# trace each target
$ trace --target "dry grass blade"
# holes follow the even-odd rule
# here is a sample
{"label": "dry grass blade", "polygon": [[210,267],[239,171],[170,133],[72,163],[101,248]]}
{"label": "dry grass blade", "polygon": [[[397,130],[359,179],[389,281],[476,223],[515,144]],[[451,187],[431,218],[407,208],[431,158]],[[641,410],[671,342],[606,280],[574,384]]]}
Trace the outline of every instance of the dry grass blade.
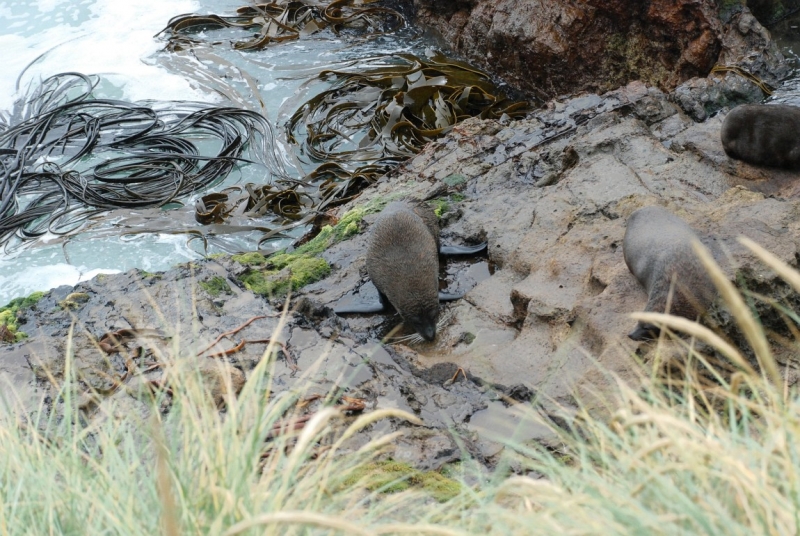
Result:
{"label": "dry grass blade", "polygon": [[390,408],[375,411],[362,415],[348,427],[331,450],[334,452],[340,448],[342,444],[360,430],[373,423],[385,418],[395,418],[402,419],[414,424],[419,425],[423,424],[422,420],[416,416],[403,410]]}
{"label": "dry grass blade", "polygon": [[762,369],[776,386],[781,385],[782,381],[777,364],[773,356],[764,332],[760,324],[754,317],[741,295],[729,280],[708,251],[699,241],[694,241],[693,246],[695,252],[709,274],[717,289],[729,308],[752,348]]}
{"label": "dry grass blade", "polygon": [[252,528],[268,525],[305,525],[341,531],[349,535],[357,535],[369,536],[375,533],[340,518],[304,511],[281,512],[262,514],[234,525],[224,532],[222,536],[234,536]]}
{"label": "dry grass blade", "polygon": [[464,536],[466,532],[446,528],[437,526],[421,524],[387,524],[374,529],[372,533],[376,535],[383,534],[405,534],[428,535],[453,536]]}

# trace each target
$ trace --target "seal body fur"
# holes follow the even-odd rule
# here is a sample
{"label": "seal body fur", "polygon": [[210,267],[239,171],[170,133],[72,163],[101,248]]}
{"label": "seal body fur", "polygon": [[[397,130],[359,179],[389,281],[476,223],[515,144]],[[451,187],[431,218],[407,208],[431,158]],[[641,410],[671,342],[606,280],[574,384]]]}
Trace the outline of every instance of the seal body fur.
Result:
{"label": "seal body fur", "polygon": [[[713,300],[715,294],[714,285],[692,247],[692,242],[699,239],[690,226],[673,214],[660,206],[650,206],[639,209],[628,218],[623,244],[623,250],[625,261],[630,271],[645,288],[649,295],[645,312],[666,312],[694,320],[705,312]],[[635,340],[654,338],[659,331],[656,326],[640,322],[629,337]]]}
{"label": "seal body fur", "polygon": [[729,157],[755,165],[800,170],[800,107],[785,105],[758,105],[750,104],[736,107],[725,117],[721,130],[721,139],[724,150]]}
{"label": "seal body fur", "polygon": [[439,308],[438,278],[439,264],[438,254],[439,246],[439,236],[438,219],[431,208],[421,203],[412,201],[397,201],[389,204],[379,216],[371,229],[367,251],[366,265],[369,276],[381,295],[381,301],[388,300],[400,314],[405,322],[409,324],[428,342],[435,339]]}

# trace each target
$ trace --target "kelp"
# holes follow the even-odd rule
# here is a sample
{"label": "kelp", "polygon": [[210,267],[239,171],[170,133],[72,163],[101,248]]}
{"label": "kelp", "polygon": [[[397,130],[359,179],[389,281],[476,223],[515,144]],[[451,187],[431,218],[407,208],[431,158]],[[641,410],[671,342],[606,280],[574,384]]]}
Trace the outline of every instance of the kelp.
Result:
{"label": "kelp", "polygon": [[311,83],[325,81],[330,87],[303,103],[290,117],[286,125],[287,140],[312,162],[325,162],[305,177],[306,183],[319,183],[320,197],[329,204],[349,199],[400,162],[418,153],[425,144],[446,134],[459,122],[472,117],[491,119],[523,117],[530,109],[529,103],[512,101],[501,93],[488,74],[468,64],[449,59],[439,53],[433,53],[427,60],[410,54],[399,54],[360,61],[352,70],[323,70]]}
{"label": "kelp", "polygon": [[[280,115],[287,118],[285,133],[287,145],[296,147],[296,167],[300,169],[323,162],[291,186],[280,180],[264,186],[245,185],[249,196],[244,214],[263,217],[269,212],[284,219],[283,231],[291,227],[290,220],[299,226],[308,223],[322,210],[348,201],[404,160],[418,153],[425,144],[444,135],[460,122],[471,117],[494,119],[522,117],[530,110],[529,103],[510,100],[501,93],[488,74],[472,66],[435,53],[426,59],[404,54],[357,60],[336,70],[326,69],[310,80],[296,97],[284,103]],[[328,84],[327,88],[315,96],[302,102],[306,92],[311,90],[318,84]],[[231,209],[218,207],[217,214],[229,214]],[[271,232],[260,240],[260,245],[274,237]]]}
{"label": "kelp", "polygon": [[[265,165],[273,177],[288,178],[274,145],[274,135],[270,123],[261,115],[247,110],[190,102],[138,103],[92,98],[92,91],[99,79],[76,73],[62,73],[46,79],[25,99],[18,101],[8,118],[0,126],[0,245],[6,246],[14,236],[24,240],[50,233],[63,236],[77,229],[93,214],[110,209],[160,207],[221,182],[237,164],[249,161],[245,154]],[[204,148],[216,141],[217,149],[201,151],[196,142],[201,140]]]}
{"label": "kelp", "polygon": [[234,16],[186,14],[174,17],[159,34],[167,37],[167,50],[177,51],[192,47],[201,41],[191,36],[205,29],[226,28],[238,28],[257,32],[252,38],[233,41],[233,47],[239,50],[258,50],[270,45],[298,39],[328,28],[338,35],[344,28],[357,28],[373,34],[395,29],[405,25],[405,18],[394,9],[373,5],[377,0],[340,0],[328,1],[306,0],[277,0],[273,2],[240,7]]}

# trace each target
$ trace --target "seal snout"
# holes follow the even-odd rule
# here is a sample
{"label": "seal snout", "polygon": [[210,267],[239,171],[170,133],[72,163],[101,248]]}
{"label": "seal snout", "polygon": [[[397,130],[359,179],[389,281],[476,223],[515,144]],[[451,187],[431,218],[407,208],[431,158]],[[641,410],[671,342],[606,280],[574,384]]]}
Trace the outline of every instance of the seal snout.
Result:
{"label": "seal snout", "polygon": [[635,329],[627,335],[629,338],[635,341],[640,341],[653,340],[657,339],[660,332],[659,328],[651,324],[646,324],[638,323]]}
{"label": "seal snout", "polygon": [[431,325],[423,325],[417,326],[416,331],[422,336],[425,341],[431,342],[435,340],[436,334],[436,325],[435,324]]}

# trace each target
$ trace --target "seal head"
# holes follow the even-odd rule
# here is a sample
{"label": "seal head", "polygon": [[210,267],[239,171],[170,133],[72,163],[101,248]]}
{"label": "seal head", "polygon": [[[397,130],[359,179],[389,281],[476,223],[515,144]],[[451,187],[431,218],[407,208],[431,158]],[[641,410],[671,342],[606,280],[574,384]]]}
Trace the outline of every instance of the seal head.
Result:
{"label": "seal head", "polygon": [[367,252],[366,265],[369,276],[379,292],[382,301],[388,300],[400,314],[405,322],[427,341],[434,341],[436,334],[436,326],[439,310],[438,273],[439,268],[438,249],[438,224],[436,216],[432,210],[422,203],[410,201],[399,201],[388,204],[372,226]]}
{"label": "seal head", "polygon": [[[692,242],[699,239],[695,232],[682,220],[662,207],[648,206],[635,211],[628,219],[623,244],[623,250],[625,261],[630,271],[645,288],[648,293],[647,312],[665,312],[694,320],[708,309],[715,296],[715,288],[708,274],[693,250]],[[632,340],[652,339],[658,337],[659,327],[641,321],[629,335]]]}

